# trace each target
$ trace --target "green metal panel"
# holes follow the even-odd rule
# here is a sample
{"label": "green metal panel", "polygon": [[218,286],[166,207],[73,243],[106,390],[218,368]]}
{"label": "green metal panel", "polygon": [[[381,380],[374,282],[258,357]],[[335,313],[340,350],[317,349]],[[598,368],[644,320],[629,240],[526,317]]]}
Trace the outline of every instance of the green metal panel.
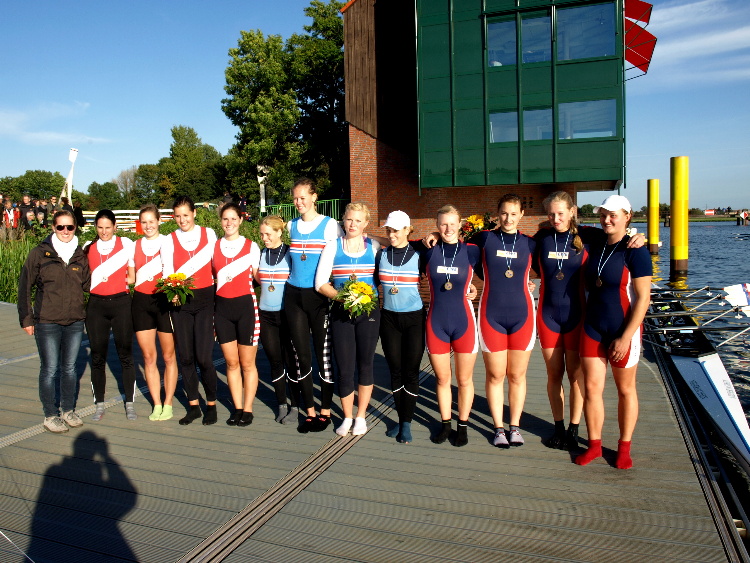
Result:
{"label": "green metal panel", "polygon": [[[616,54],[611,54],[611,44],[606,44],[607,32],[596,31],[596,39],[590,44],[583,43],[576,31],[581,24],[578,14],[587,10],[566,13],[567,34],[561,38],[560,62],[555,34],[557,8],[580,8],[608,2],[589,0],[417,0],[420,138],[420,186],[427,187],[607,180],[620,181],[624,175],[624,104],[622,35],[615,36]],[[614,100],[617,114],[615,131],[609,120],[606,127],[597,128],[596,111],[583,103],[599,100]],[[490,66],[486,27],[489,22],[504,22],[516,20],[516,65],[506,42],[507,26],[494,25],[491,30],[493,59]],[[490,133],[490,114],[517,114],[519,130],[518,142],[496,132],[509,132],[508,125],[496,124],[494,132]],[[532,141],[524,141],[524,114],[530,120],[540,115],[539,110],[551,112],[552,126],[534,124]],[[622,31],[623,0],[614,0],[615,6],[607,11],[617,19],[608,25]],[[591,17],[581,17],[591,31]],[[589,58],[574,58],[582,53]]]}

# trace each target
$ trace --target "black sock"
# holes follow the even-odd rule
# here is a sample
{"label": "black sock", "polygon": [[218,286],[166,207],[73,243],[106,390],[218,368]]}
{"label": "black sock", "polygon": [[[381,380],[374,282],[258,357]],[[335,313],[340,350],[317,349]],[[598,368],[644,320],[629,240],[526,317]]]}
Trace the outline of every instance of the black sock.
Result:
{"label": "black sock", "polygon": [[227,419],[226,424],[232,426],[233,426],[237,425],[242,416],[243,411],[241,410],[243,409],[236,409],[231,416]]}
{"label": "black sock", "polygon": [[573,450],[578,447],[578,438],[579,424],[570,423],[567,430],[562,448],[562,449]]}
{"label": "black sock", "polygon": [[315,423],[314,428],[310,431],[315,432],[321,432],[325,430],[329,426],[331,422],[330,415],[319,414],[315,419]]}
{"label": "black sock", "polygon": [[560,420],[554,420],[555,427],[553,435],[544,440],[543,439],[543,444],[547,447],[554,449],[560,449],[565,441],[565,430],[564,419]]}
{"label": "black sock", "polygon": [[440,444],[446,441],[450,435],[451,429],[451,419],[443,420],[440,431],[430,439],[433,443]]}
{"label": "black sock", "polygon": [[468,426],[468,420],[465,421],[459,420],[457,426],[457,435],[453,446],[460,447],[468,444],[468,438],[467,434]]}
{"label": "black sock", "polygon": [[206,405],[206,411],[203,417],[202,424],[205,425],[211,425],[216,423],[218,419],[216,405]]}
{"label": "black sock", "polygon": [[298,430],[299,433],[307,433],[312,432],[314,428],[316,423],[316,418],[318,417],[312,416],[307,416],[303,422],[299,425]]}
{"label": "black sock", "polygon": [[237,424],[237,426],[242,427],[250,425],[252,423],[254,416],[252,412],[242,412],[241,418],[240,419]]}
{"label": "black sock", "polygon": [[201,410],[199,405],[191,405],[185,416],[179,420],[179,425],[189,425],[195,420],[201,417]]}

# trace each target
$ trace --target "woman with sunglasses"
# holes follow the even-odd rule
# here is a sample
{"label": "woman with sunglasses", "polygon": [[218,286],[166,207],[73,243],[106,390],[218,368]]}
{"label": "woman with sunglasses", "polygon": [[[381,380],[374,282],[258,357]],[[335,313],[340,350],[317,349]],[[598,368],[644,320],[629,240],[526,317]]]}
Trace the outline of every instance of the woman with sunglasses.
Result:
{"label": "woman with sunglasses", "polygon": [[115,345],[122,369],[122,380],[125,396],[126,418],[134,421],[137,417],[134,405],[135,371],[132,352],[133,330],[130,295],[128,285],[135,282],[134,242],[129,239],[116,236],[116,217],[112,211],[104,208],[96,214],[94,222],[98,234],[93,242],[84,246],[91,272],[91,283],[90,296],[87,306],[86,328],[91,350],[91,381],[96,407],[92,420],[99,421],[105,414],[106,373],[105,368],[110,331],[114,336]]}
{"label": "woman with sunglasses", "polygon": [[[75,369],[76,360],[81,344],[85,320],[84,293],[90,289],[90,272],[88,263],[75,235],[76,224],[73,214],[66,211],[57,211],[53,219],[53,232],[29,253],[21,272],[18,290],[18,311],[21,326],[28,335],[35,337],[40,357],[39,389],[44,415],[44,429],[54,433],[66,433],[69,427],[79,427],[84,423],[75,412],[78,378]],[[32,305],[32,288],[37,289]],[[59,407],[56,401],[56,394],[60,397]]]}

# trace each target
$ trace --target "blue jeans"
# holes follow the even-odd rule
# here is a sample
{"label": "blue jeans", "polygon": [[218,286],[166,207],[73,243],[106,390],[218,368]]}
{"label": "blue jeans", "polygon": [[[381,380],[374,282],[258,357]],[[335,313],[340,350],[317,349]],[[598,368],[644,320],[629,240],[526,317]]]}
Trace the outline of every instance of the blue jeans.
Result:
{"label": "blue jeans", "polygon": [[56,392],[59,384],[60,406],[63,412],[74,410],[76,402],[78,377],[76,373],[76,361],[81,344],[84,326],[84,321],[78,321],[68,325],[61,325],[53,323],[39,323],[35,325],[35,337],[40,358],[39,391],[45,417],[58,416],[59,412],[56,403]]}

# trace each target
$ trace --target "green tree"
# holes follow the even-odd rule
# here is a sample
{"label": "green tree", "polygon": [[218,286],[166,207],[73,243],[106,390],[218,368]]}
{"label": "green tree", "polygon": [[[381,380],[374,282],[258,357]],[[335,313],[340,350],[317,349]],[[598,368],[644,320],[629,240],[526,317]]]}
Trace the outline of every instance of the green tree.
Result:
{"label": "green tree", "polygon": [[579,207],[580,215],[584,217],[588,216],[592,216],[594,214],[593,211],[594,205],[590,204],[585,204]]}
{"label": "green tree", "polygon": [[113,210],[126,208],[123,198],[116,183],[112,182],[105,182],[103,185],[93,181],[88,188],[89,200],[88,204],[91,210],[109,209]]}
{"label": "green tree", "polygon": [[[225,187],[225,182],[222,176],[222,155],[213,147],[203,143],[193,128],[182,126],[176,126],[171,129],[173,141],[170,147],[170,154],[168,158],[160,160],[160,166],[163,173],[169,180],[169,193],[163,192],[163,196],[168,199],[177,194],[190,196],[196,201],[208,200],[218,197],[223,191]],[[162,186],[168,185],[164,182]]]}
{"label": "green tree", "polygon": [[297,168],[302,147],[302,141],[294,137],[293,132],[300,115],[295,93],[291,88],[288,73],[288,60],[280,35],[264,36],[261,30],[251,31],[242,31],[237,47],[229,50],[231,60],[225,72],[227,98],[222,100],[222,111],[239,130],[237,140],[227,159],[227,167],[234,191],[248,196],[250,202],[258,202],[258,176],[262,175],[258,167],[268,167],[267,195],[274,197],[282,189]]}
{"label": "green tree", "polygon": [[19,197],[24,194],[28,194],[33,198],[48,198],[53,195],[59,196],[65,184],[65,178],[58,172],[53,172],[38,170],[29,170],[22,175],[13,179],[12,184],[15,194]]}
{"label": "green tree", "polygon": [[312,19],[312,23],[304,27],[305,34],[293,34],[286,43],[286,50],[289,55],[291,85],[296,93],[301,114],[296,129],[296,135],[305,141],[305,149],[302,155],[302,172],[318,179],[318,184],[332,196],[349,196],[349,166],[348,129],[345,120],[344,59],[343,20],[340,13],[343,3],[331,0],[327,4],[319,0],[313,0],[303,13]]}

